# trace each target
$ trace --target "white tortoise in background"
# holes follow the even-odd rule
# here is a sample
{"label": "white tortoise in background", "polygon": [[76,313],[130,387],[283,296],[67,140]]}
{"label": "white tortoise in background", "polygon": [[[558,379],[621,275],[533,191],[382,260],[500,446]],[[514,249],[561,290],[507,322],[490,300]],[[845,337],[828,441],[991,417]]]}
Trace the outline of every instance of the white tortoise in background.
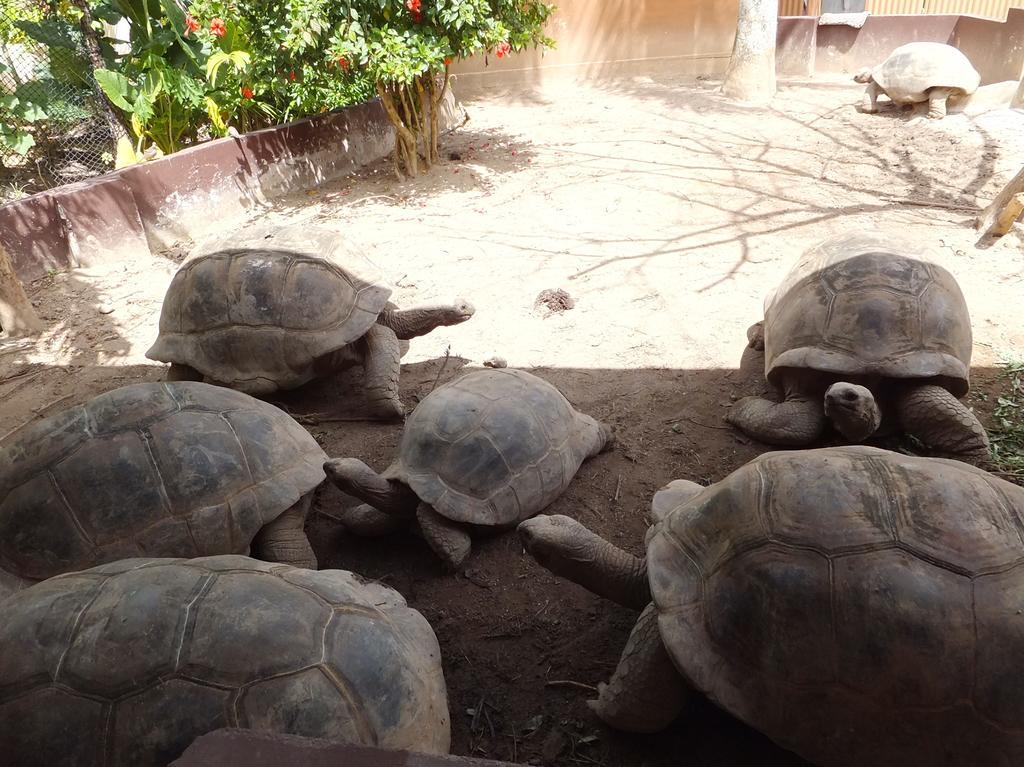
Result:
{"label": "white tortoise in background", "polygon": [[345,492],[366,503],[345,511],[338,517],[351,533],[376,536],[416,523],[429,545],[451,570],[460,567],[471,552],[470,530],[501,530],[513,527],[548,506],[567,488],[583,461],[610,447],[612,428],[574,409],[557,388],[534,375],[515,369],[488,369],[471,372],[433,391],[419,403],[407,420],[396,460],[380,476],[357,458],[336,459],[325,463],[326,476]]}
{"label": "white tortoise in background", "polygon": [[952,96],[965,96],[974,93],[980,84],[980,76],[963,53],[951,45],[932,42],[914,42],[896,48],[883,63],[873,69],[864,69],[854,77],[855,81],[867,84],[862,110],[871,113],[877,112],[877,98],[882,92],[897,104],[929,103],[928,118],[937,119],[946,116],[947,100]]}
{"label": "white tortoise in background", "polygon": [[162,304],[158,339],[146,354],[150,359],[172,363],[167,380],[204,380],[259,396],[292,388],[356,364],[363,366],[368,408],[372,416],[391,419],[405,416],[399,397],[400,358],[408,348],[408,340],[441,326],[462,323],[475,313],[471,303],[460,299],[451,304],[400,310],[388,301],[392,290],[383,283],[376,267],[335,232],[307,225],[257,227],[231,239],[230,247],[207,246],[207,252],[183,264],[172,280]]}
{"label": "white tortoise in background", "polygon": [[252,553],[261,558],[315,569],[316,558],[303,529],[313,492],[324,479],[323,464],[327,456],[310,434],[282,410],[240,392],[196,382],[131,384],[102,394],[84,404],[33,422],[0,443],[0,593],[62,573],[130,557],[151,556],[196,556]]}
{"label": "white tortoise in background", "polygon": [[965,767],[1010,767],[1024,763],[1024,678],[1019,660],[1024,644],[1021,610],[1024,587],[1024,489],[967,464],[950,460],[914,457],[864,446],[766,453],[708,488],[678,479],[654,496],[645,558],[631,556],[565,516],[538,516],[518,527],[527,550],[546,568],[603,596],[642,612],[609,683],[600,685],[591,709],[610,726],[634,732],[655,732],[668,726],[698,693],[777,742],[820,767]]}
{"label": "white tortoise in background", "polygon": [[238,727],[444,755],[450,747],[450,721],[439,647],[429,623],[394,590],[340,570],[313,571],[230,555],[195,559],[133,559],[51,578],[5,599],[0,627],[0,749],[3,764],[22,767],[165,767],[198,736],[222,727]]}
{"label": "white tortoise in background", "polygon": [[974,413],[958,400],[968,392],[973,333],[966,303],[954,277],[918,246],[889,237],[856,233],[834,237],[809,250],[765,302],[764,320],[747,330],[750,346],[764,349],[766,379],[785,396],[780,403],[757,397],[744,397],[726,414],[726,420],[757,440],[786,447],[814,444],[830,422],[847,441],[861,442],[875,434],[898,429],[918,439],[932,454],[983,464],[990,459],[988,435]]}

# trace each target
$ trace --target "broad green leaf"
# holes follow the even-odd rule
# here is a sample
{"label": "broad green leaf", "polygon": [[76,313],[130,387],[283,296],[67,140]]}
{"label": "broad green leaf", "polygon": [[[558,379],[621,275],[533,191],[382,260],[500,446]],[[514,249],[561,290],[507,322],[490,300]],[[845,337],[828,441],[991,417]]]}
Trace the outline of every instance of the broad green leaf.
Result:
{"label": "broad green leaf", "polygon": [[127,100],[132,89],[130,84],[126,77],[119,73],[104,69],[98,69],[94,73],[97,82],[107,97],[114,105],[127,112],[131,112],[133,108]]}
{"label": "broad green leaf", "polygon": [[222,51],[215,51],[208,59],[206,65],[206,75],[209,82],[215,85],[217,74],[220,68],[231,60],[230,55]]}
{"label": "broad green leaf", "polygon": [[32,135],[23,130],[11,128],[7,126],[0,126],[0,146],[3,146],[17,153],[22,156],[26,155],[36,143]]}
{"label": "broad green leaf", "polygon": [[34,122],[47,119],[47,115],[44,109],[40,106],[32,102],[26,102],[21,105],[20,114],[23,120],[30,122]]}
{"label": "broad green leaf", "polygon": [[206,110],[213,127],[218,134],[222,136],[227,133],[227,126],[223,120],[220,107],[212,97],[208,96],[205,99]]}
{"label": "broad green leaf", "polygon": [[131,125],[133,132],[140,141],[140,147],[141,145],[141,140],[145,134],[145,129],[137,114],[133,113],[131,116]]}

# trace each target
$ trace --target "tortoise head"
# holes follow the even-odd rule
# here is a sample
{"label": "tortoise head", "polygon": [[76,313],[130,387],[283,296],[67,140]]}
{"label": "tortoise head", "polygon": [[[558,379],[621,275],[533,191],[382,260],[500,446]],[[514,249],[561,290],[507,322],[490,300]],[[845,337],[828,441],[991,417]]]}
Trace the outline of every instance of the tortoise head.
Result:
{"label": "tortoise head", "polygon": [[853,78],[855,82],[862,83],[869,83],[872,79],[872,70],[869,68],[864,68],[859,71]]}
{"label": "tortoise head", "polygon": [[528,519],[518,525],[517,532],[525,550],[540,564],[558,575],[564,575],[575,569],[575,565],[586,565],[593,562],[595,551],[595,535],[579,522],[565,515],[541,515]]}
{"label": "tortoise head", "polygon": [[475,308],[472,303],[465,299],[456,297],[451,306],[446,308],[445,315],[444,325],[457,325],[470,319],[475,313]]}
{"label": "tortoise head", "polygon": [[875,432],[881,424],[881,411],[871,391],[866,387],[846,382],[839,382],[830,386],[825,393],[824,406],[825,413],[837,430],[847,439],[854,442],[861,442]]}

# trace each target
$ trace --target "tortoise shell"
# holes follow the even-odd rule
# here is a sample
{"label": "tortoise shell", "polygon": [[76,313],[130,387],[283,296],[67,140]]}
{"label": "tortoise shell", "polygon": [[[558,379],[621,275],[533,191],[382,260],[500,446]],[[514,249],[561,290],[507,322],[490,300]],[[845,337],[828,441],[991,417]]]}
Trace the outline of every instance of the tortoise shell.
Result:
{"label": "tortoise shell", "polygon": [[448,753],[451,736],[438,641],[427,621],[394,591],[344,571],[311,571],[234,555],[195,559],[134,559],[58,576],[19,592],[5,601],[0,631],[0,749],[6,764],[161,767],[176,759],[197,736],[221,727],[240,727],[432,753]]}
{"label": "tortoise shell", "polygon": [[966,56],[958,49],[948,44],[932,42],[916,42],[903,45],[895,49],[886,60],[872,71],[872,78],[886,93],[892,101],[899,103],[915,103],[928,100],[927,90],[935,87],[954,88],[968,95],[974,92],[980,84],[980,76]]}
{"label": "tortoise shell", "polygon": [[309,433],[281,410],[242,393],[198,382],[143,383],[112,390],[76,407],[35,422],[0,443],[0,567],[25,579],[36,580],[122,558],[144,556],[194,556],[223,553],[245,553],[257,532],[321,483],[326,455]]}
{"label": "tortoise shell", "polygon": [[251,394],[264,394],[299,386],[315,377],[315,360],[360,338],[371,328],[386,305],[391,290],[382,284],[376,267],[344,242],[337,233],[305,225],[279,228],[258,228],[248,233],[243,243],[204,254],[184,264],[173,277],[162,306],[157,342],[145,353],[151,359],[190,366],[211,380]]}
{"label": "tortoise shell", "polygon": [[429,393],[407,419],[396,461],[383,475],[410,485],[418,497],[448,519],[473,525],[501,527],[513,525],[537,513],[556,499],[570,483],[583,461],[604,441],[599,424],[591,417],[576,411],[556,387],[529,373],[511,369],[488,369],[472,372]]}
{"label": "tortoise shell", "polygon": [[726,710],[815,764],[831,767],[861,765],[1016,765],[1024,760],[1024,685],[1017,671],[1024,646],[1024,489],[954,460],[911,457],[874,448],[859,446],[766,453],[674,509],[654,528],[648,542],[649,577],[664,644],[685,678]]}
{"label": "tortoise shell", "polygon": [[786,370],[813,370],[838,376],[872,376],[886,378],[933,379],[959,397],[968,391],[972,341],[971,324],[966,302],[953,276],[911,245],[872,235],[852,234],[830,239],[808,251],[764,304],[765,370],[768,380],[778,385]]}

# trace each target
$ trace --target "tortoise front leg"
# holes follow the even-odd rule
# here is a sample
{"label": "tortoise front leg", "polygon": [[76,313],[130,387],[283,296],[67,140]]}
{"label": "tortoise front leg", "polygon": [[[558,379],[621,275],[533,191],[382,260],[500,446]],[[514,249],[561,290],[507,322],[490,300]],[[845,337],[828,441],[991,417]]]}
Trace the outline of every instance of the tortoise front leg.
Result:
{"label": "tortoise front leg", "polygon": [[588,705],[603,722],[616,729],[638,733],[653,733],[664,729],[678,717],[694,693],[685,682],[671,660],[661,638],[656,607],[651,602],[642,612],[630,635],[614,674],[607,684],[598,684],[598,699],[588,701]]}
{"label": "tortoise front leg", "polygon": [[781,404],[759,397],[746,397],[738,401],[726,415],[725,420],[753,438],[766,443],[787,446],[803,446],[814,443],[823,433],[826,423],[823,402],[819,397],[811,397],[801,392],[789,392]]}
{"label": "tortoise front leg", "polygon": [[927,115],[928,119],[940,119],[946,116],[947,112],[947,100],[954,93],[953,89],[936,87],[929,90],[928,95],[929,109]]}
{"label": "tortoise front leg", "polygon": [[304,525],[312,499],[312,492],[305,495],[296,503],[276,519],[264,526],[257,534],[252,543],[251,549],[255,557],[265,561],[278,562],[312,570],[317,569],[317,560],[304,529]]}
{"label": "tortoise front leg", "polygon": [[371,414],[388,420],[403,419],[405,412],[399,397],[399,385],[401,352],[399,340],[393,330],[381,324],[374,324],[362,339],[364,350],[364,380],[368,407]]}
{"label": "tortoise front leg", "polygon": [[169,368],[165,380],[168,381],[187,381],[202,382],[204,379],[204,375],[196,369],[186,365],[176,363],[172,363]]}
{"label": "tortoise front leg", "polygon": [[456,571],[464,564],[471,551],[472,544],[470,536],[465,527],[444,517],[429,505],[421,502],[417,508],[416,517],[424,538],[432,550],[445,564],[449,570]]}
{"label": "tortoise front leg", "polygon": [[945,388],[934,385],[923,385],[910,388],[899,397],[896,407],[902,430],[913,436],[937,455],[954,458],[974,464],[985,465],[991,458],[989,441],[986,431],[974,413]]}
{"label": "tortoise front leg", "polygon": [[868,83],[863,97],[862,106],[862,111],[866,113],[878,113],[877,100],[881,90],[877,83],[872,80]]}

